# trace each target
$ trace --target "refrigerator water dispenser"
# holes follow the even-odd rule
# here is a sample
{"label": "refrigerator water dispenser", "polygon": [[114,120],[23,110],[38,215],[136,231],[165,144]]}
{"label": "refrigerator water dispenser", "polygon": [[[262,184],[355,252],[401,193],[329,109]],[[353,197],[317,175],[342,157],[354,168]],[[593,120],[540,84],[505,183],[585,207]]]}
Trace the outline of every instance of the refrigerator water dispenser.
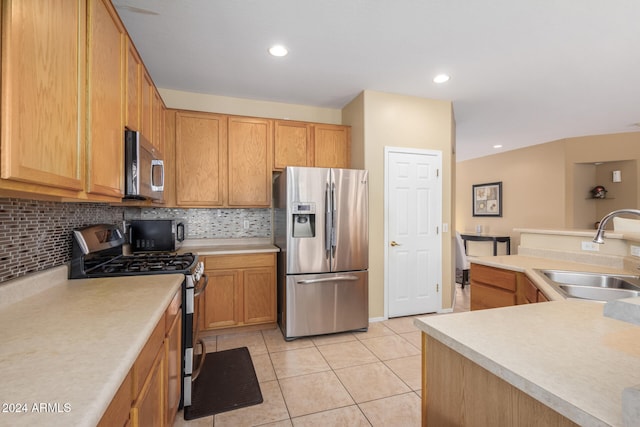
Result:
{"label": "refrigerator water dispenser", "polygon": [[292,209],[293,221],[293,233],[292,237],[299,238],[304,238],[315,237],[315,203],[299,203],[293,203]]}

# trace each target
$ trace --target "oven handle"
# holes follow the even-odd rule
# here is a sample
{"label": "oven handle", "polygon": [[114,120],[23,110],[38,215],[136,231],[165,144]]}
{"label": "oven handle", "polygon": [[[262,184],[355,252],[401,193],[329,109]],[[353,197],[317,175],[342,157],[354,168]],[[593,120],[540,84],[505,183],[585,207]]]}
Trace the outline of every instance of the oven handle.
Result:
{"label": "oven handle", "polygon": [[206,349],[204,341],[200,338],[198,338],[197,343],[201,345],[201,350],[200,359],[197,367],[193,370],[192,375],[192,382],[196,380],[200,373],[204,363],[204,361],[206,357]]}
{"label": "oven handle", "polygon": [[197,284],[196,288],[194,288],[194,299],[199,296],[202,292],[204,292],[208,284],[208,277],[206,273],[203,273],[200,279]]}

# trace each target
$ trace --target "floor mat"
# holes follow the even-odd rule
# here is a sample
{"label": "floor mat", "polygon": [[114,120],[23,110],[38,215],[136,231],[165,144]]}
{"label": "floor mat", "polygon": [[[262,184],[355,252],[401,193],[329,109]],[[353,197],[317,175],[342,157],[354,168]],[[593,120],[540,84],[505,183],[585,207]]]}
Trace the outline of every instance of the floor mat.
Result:
{"label": "floor mat", "polygon": [[247,347],[243,347],[219,352],[207,353],[202,369],[192,388],[192,404],[184,409],[184,420],[190,420],[261,403],[263,399],[252,361]]}

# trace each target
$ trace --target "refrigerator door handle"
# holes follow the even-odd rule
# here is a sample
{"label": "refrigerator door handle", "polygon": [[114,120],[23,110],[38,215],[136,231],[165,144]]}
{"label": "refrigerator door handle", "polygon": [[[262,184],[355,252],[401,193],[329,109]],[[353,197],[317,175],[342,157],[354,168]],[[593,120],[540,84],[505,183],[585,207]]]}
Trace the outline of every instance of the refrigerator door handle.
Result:
{"label": "refrigerator door handle", "polygon": [[337,217],[337,204],[335,188],[335,183],[332,183],[331,193],[332,207],[331,242],[331,253],[332,257],[335,257],[336,247],[336,226],[335,222]]}
{"label": "refrigerator door handle", "polygon": [[325,258],[329,259],[331,250],[332,242],[332,222],[333,220],[332,216],[331,201],[331,197],[329,188],[329,184],[327,182],[325,190],[325,253]]}
{"label": "refrigerator door handle", "polygon": [[344,276],[337,276],[324,278],[312,279],[300,280],[296,282],[299,284],[311,284],[328,282],[343,281],[357,281],[359,280],[357,276],[349,275]]}

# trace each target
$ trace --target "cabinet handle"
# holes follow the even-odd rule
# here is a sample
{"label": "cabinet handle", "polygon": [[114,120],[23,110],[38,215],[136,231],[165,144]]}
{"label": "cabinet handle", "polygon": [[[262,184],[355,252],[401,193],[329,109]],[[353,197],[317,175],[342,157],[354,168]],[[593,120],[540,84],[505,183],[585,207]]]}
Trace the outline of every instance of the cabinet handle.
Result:
{"label": "cabinet handle", "polygon": [[329,282],[344,281],[356,281],[360,279],[356,276],[348,275],[350,276],[339,276],[324,278],[314,279],[300,280],[296,282],[299,284],[309,284]]}

